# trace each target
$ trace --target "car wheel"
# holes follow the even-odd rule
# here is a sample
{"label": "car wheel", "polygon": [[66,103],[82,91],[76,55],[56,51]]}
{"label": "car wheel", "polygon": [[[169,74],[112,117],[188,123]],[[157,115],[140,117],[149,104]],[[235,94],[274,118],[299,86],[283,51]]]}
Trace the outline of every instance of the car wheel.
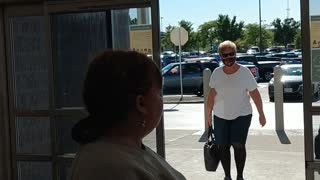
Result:
{"label": "car wheel", "polygon": [[264,75],[264,80],[269,81],[272,79],[272,73],[270,72],[265,72]]}
{"label": "car wheel", "polygon": [[195,93],[198,97],[201,97],[203,94],[203,84],[201,84],[201,86],[199,88]]}

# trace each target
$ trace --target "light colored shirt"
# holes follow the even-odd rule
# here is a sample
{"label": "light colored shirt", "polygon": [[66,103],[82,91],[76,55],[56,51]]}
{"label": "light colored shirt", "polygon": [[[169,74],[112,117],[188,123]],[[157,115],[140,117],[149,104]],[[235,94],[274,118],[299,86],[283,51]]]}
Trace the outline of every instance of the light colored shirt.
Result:
{"label": "light colored shirt", "polygon": [[240,65],[240,68],[234,73],[229,75],[224,72],[222,67],[216,68],[212,74],[210,80],[209,85],[212,89],[213,87],[217,93],[214,100],[214,104],[213,111],[214,115],[227,120],[233,120],[240,116],[252,114],[252,108],[250,102],[250,97],[248,92],[257,89],[257,83],[249,69],[245,67]]}
{"label": "light colored shirt", "polygon": [[73,162],[71,176],[70,180],[185,180],[185,177],[180,173],[169,165],[164,159],[149,148],[145,146],[145,149],[132,148],[132,147],[126,145],[113,143],[101,140],[96,142],[87,144],[81,147],[80,148]]}

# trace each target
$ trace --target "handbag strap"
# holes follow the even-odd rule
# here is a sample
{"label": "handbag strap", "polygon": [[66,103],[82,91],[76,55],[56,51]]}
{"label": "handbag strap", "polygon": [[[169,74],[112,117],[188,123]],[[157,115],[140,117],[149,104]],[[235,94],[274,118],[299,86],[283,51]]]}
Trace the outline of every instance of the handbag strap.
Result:
{"label": "handbag strap", "polygon": [[214,131],[212,127],[213,126],[209,126],[208,131],[207,137],[208,135],[208,141],[210,141],[210,138],[213,143],[215,140],[214,135]]}

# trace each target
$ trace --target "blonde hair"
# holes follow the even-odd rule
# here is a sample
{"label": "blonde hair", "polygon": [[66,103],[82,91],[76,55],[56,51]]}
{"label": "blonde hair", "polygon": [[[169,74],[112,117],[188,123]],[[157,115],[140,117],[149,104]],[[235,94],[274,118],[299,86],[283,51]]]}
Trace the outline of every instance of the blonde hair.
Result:
{"label": "blonde hair", "polygon": [[234,49],[235,53],[237,50],[237,48],[235,43],[231,41],[227,40],[219,44],[218,51],[218,52],[221,56],[222,51],[227,48],[231,48]]}

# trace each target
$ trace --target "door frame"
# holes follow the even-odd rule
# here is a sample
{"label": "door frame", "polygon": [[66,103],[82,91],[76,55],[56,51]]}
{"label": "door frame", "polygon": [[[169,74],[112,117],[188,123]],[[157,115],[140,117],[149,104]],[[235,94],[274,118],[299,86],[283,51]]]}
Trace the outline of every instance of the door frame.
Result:
{"label": "door frame", "polygon": [[[0,98],[0,120],[1,118],[0,125],[0,148],[1,146],[0,153],[0,179],[11,179],[12,169],[9,167],[12,167],[11,162],[12,158],[11,154],[12,154],[11,150],[10,133],[9,128],[10,130],[9,113],[9,109],[8,105],[9,101],[8,86],[6,59],[6,51],[5,46],[6,48],[5,37],[7,36],[0,36]],[[0,34],[4,34],[5,32],[4,10],[4,6],[0,6]]]}
{"label": "door frame", "polygon": [[311,43],[310,38],[311,38],[310,27],[310,0],[300,0],[301,16],[301,31],[302,51],[303,59],[302,63],[303,73],[303,99],[304,121],[304,142],[305,164],[305,180],[314,180],[315,176],[315,170],[320,170],[320,161],[314,161],[314,141],[313,128],[314,130],[313,123],[313,116],[320,115],[320,106],[314,106],[312,103],[312,98],[310,94],[312,87],[312,67]]}

